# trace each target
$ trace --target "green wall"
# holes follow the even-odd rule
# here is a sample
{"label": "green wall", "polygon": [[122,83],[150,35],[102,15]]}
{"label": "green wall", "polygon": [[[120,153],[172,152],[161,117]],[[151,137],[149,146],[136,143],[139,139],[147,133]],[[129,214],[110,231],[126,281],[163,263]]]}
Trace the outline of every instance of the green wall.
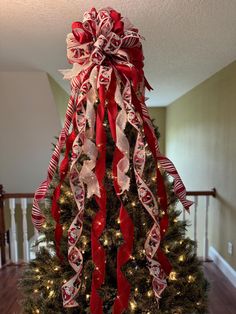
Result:
{"label": "green wall", "polygon": [[54,78],[52,78],[48,73],[48,78],[51,88],[51,89],[54,99],[59,115],[61,124],[63,127],[64,123],[64,120],[67,107],[68,103],[69,97],[68,93],[56,82]]}
{"label": "green wall", "polygon": [[157,127],[158,126],[160,134],[159,144],[161,153],[165,154],[165,142],[166,124],[166,107],[149,107],[148,110],[151,118],[154,119],[154,123]]}
{"label": "green wall", "polygon": [[[227,242],[231,241],[236,249],[236,200],[235,196],[236,176],[236,169],[235,165],[236,155],[236,146],[235,142],[236,130],[236,61],[235,61],[202,83],[167,107],[166,126],[166,154],[175,164],[181,175],[188,190],[197,190],[210,189],[215,187],[217,191],[217,198],[211,201],[209,225],[210,223],[209,237],[210,243],[219,253],[232,267],[236,268],[236,250],[231,257],[227,252]],[[204,224],[204,213],[198,218],[200,227]]]}

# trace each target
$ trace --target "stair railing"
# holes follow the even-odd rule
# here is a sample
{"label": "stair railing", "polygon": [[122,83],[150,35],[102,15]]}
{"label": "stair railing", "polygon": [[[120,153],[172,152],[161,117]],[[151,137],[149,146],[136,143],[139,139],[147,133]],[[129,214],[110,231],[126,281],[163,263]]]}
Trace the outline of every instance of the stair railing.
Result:
{"label": "stair railing", "polygon": [[[32,204],[32,200],[35,194],[31,193],[4,193],[2,184],[0,186],[0,268],[9,260],[13,263],[17,263],[21,262],[18,257],[19,245],[17,237],[17,230],[16,225],[20,223],[22,224],[23,236],[23,262],[27,263],[30,259],[30,252],[27,219],[27,207]],[[188,191],[186,195],[193,197],[194,205],[194,220],[193,218],[194,239],[193,240],[197,241],[197,214],[199,206],[199,197],[205,197],[205,216],[204,239],[204,253],[203,260],[208,262],[209,258],[208,256],[209,244],[208,234],[209,216],[209,207],[210,197],[216,197],[216,190],[212,189],[211,191]],[[7,231],[5,227],[4,210],[7,201],[9,205],[10,215],[10,235],[11,236],[7,237]],[[20,207],[22,212],[22,222],[16,222],[16,202],[20,203]],[[9,248],[10,256],[6,257],[6,246],[8,242],[6,238],[10,238],[9,244]],[[34,240],[38,240],[37,239],[39,235],[36,229],[34,229]],[[186,220],[186,215],[184,210],[183,213],[183,220]],[[28,210],[32,210],[29,207]]]}

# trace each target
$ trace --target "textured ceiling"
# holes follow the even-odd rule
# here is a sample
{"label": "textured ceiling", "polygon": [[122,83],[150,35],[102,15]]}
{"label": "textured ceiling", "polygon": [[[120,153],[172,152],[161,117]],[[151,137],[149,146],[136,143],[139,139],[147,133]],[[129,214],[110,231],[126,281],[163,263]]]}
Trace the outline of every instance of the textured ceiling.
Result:
{"label": "textured ceiling", "polygon": [[1,0],[0,9],[0,70],[9,71],[32,71],[36,70],[49,72],[57,81],[60,85],[69,91],[69,83],[63,80],[58,70],[70,67],[67,63],[65,37],[70,31],[71,21],[81,20],[84,11],[88,10],[93,6],[97,8],[110,6],[121,12],[123,16],[127,16],[146,39],[143,43],[145,58],[145,71],[147,79],[155,90],[146,96],[150,97],[147,103],[151,106],[163,106],[167,105],[222,68],[236,59],[236,0],[124,0],[102,1],[56,0]]}

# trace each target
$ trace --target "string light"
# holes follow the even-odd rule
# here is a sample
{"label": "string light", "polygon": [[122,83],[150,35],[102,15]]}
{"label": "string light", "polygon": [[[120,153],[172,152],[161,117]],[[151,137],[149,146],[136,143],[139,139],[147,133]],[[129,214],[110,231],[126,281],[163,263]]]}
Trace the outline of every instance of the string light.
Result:
{"label": "string light", "polygon": [[85,247],[87,243],[88,243],[86,238],[84,237],[83,241],[82,242]]}
{"label": "string light", "polygon": [[43,228],[47,228],[47,223],[45,223],[41,226],[43,226]]}
{"label": "string light", "polygon": [[136,205],[135,201],[134,201],[130,204],[134,207],[136,206]]}
{"label": "string light", "polygon": [[156,177],[154,176],[151,178],[154,183],[156,181]]}
{"label": "string light", "polygon": [[46,286],[47,290],[51,289],[50,288],[50,286]]}
{"label": "string light", "polygon": [[70,191],[68,191],[64,194],[68,197],[74,196],[72,195],[74,194]]}
{"label": "string light", "polygon": [[54,269],[54,271],[58,271],[59,269],[60,268],[56,266]]}
{"label": "string light", "polygon": [[137,294],[138,292],[138,288],[136,286],[135,291]]}
{"label": "string light", "polygon": [[120,218],[119,219],[118,217],[117,222],[119,225],[121,221],[120,222]]}
{"label": "string light", "polygon": [[178,219],[176,218],[172,221],[175,223],[179,222],[178,221]]}
{"label": "string light", "polygon": [[39,309],[36,309],[36,312],[37,314],[40,313]]}
{"label": "string light", "polygon": [[147,292],[147,296],[150,297],[153,295],[153,292],[154,291],[150,290]]}
{"label": "string light", "polygon": [[167,253],[171,252],[169,250],[169,247],[167,246],[165,246],[165,252]]}
{"label": "string light", "polygon": [[103,242],[103,243],[105,246],[108,245],[108,239],[106,237]]}
{"label": "string light", "polygon": [[179,241],[179,244],[182,244],[183,242],[183,240]]}
{"label": "string light", "polygon": [[86,300],[88,301],[90,297],[90,295],[88,294],[86,294]]}
{"label": "string light", "polygon": [[197,307],[198,306],[202,304],[199,302],[196,303]]}
{"label": "string light", "polygon": [[182,262],[184,261],[185,257],[184,255],[180,255],[179,257],[179,261]]}
{"label": "string light", "polygon": [[36,272],[38,273],[40,271],[39,268],[36,268],[35,271]]}
{"label": "string light", "polygon": [[120,237],[121,236],[121,232],[119,231],[116,232],[116,237]]}
{"label": "string light", "polygon": [[55,295],[55,291],[53,290],[51,290],[49,294],[49,298],[51,298]]}
{"label": "string light", "polygon": [[38,293],[38,289],[34,289],[34,293]]}
{"label": "string light", "polygon": [[59,201],[60,204],[64,204],[65,202],[65,198],[63,197],[62,196],[59,200]]}
{"label": "string light", "polygon": [[188,282],[190,283],[195,281],[195,277],[191,275],[189,275],[188,278]]}
{"label": "string light", "polygon": [[169,279],[173,281],[177,280],[176,275],[178,274],[174,271],[172,271],[169,275]]}
{"label": "string light", "polygon": [[131,301],[130,302],[130,306],[132,311],[134,311],[136,309],[137,305],[135,301],[133,300]]}

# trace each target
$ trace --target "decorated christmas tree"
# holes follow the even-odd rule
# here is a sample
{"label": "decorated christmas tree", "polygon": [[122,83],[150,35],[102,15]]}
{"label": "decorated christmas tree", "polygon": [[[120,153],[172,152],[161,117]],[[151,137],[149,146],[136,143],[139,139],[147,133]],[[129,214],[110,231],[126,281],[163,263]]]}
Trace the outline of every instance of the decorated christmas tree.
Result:
{"label": "decorated christmas tree", "polygon": [[32,213],[33,223],[40,233],[36,258],[30,262],[25,271],[20,284],[23,294],[23,305],[24,313],[90,313],[94,314],[109,313],[160,313],[207,313],[207,283],[203,275],[200,263],[195,254],[196,243],[185,237],[186,223],[178,219],[180,212],[175,207],[178,198],[187,211],[191,204],[186,198],[185,188],[173,164],[160,153],[158,145],[158,133],[149,117],[145,104],[144,89],[150,87],[144,76],[141,37],[138,31],[128,20],[121,17],[119,13],[109,7],[98,11],[94,9],[84,14],[83,23],[78,22],[72,23],[72,31],[67,38],[67,54],[69,62],[73,64],[72,70],[64,70],[64,77],[71,80],[71,94],[65,120],[65,124],[54,150],[48,170],[47,180],[42,183],[36,192]]}

